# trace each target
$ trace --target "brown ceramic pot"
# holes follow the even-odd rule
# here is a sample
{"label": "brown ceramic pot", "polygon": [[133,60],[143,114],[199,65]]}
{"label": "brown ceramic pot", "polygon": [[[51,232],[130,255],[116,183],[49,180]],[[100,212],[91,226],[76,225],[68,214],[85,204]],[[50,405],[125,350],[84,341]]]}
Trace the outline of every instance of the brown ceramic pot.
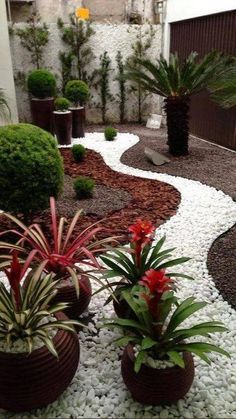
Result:
{"label": "brown ceramic pot", "polygon": [[[121,299],[121,295],[119,293],[116,297],[116,300],[113,300],[113,304],[114,310],[117,316],[120,318],[136,319],[136,317],[134,313],[128,304],[124,299]],[[117,290],[123,286],[118,285],[116,288],[116,290]],[[125,281],[120,281],[123,282]]]}
{"label": "brown ceramic pot", "polygon": [[33,124],[51,133],[53,133],[52,113],[54,109],[54,98],[39,99],[35,98],[31,98],[30,102],[31,106],[31,112]]}
{"label": "brown ceramic pot", "polygon": [[70,303],[70,307],[65,310],[65,314],[71,319],[75,319],[79,316],[88,308],[91,298],[92,291],[90,279],[85,275],[80,275],[82,277],[78,278],[79,282],[79,289],[80,291],[78,299],[77,297],[74,285],[69,278],[62,281],[57,293],[52,302],[66,302]]}
{"label": "brown ceramic pot", "polygon": [[[0,408],[16,412],[26,411],[43,407],[56,400],[64,391],[68,387],[76,372],[79,362],[80,349],[78,337],[75,333],[71,333],[63,330],[58,330],[53,340],[56,349],[58,354],[58,359],[51,354],[45,346],[33,351],[30,355],[26,354],[16,354],[0,352]],[[63,313],[58,313],[56,316],[58,320],[67,319]]]}
{"label": "brown ceramic pot", "polygon": [[86,135],[84,133],[85,117],[85,107],[73,108],[72,107],[68,109],[70,109],[72,113],[72,137],[75,138],[82,138]]}
{"label": "brown ceramic pot", "polygon": [[53,114],[53,118],[54,132],[57,138],[58,144],[61,145],[67,145],[71,144],[72,130],[72,115],[71,111],[60,112],[58,111],[54,111]]}
{"label": "brown ceramic pot", "polygon": [[169,404],[177,402],[179,399],[183,398],[190,388],[192,384],[194,376],[194,364],[192,354],[185,351],[183,355],[185,364],[185,368],[181,368],[177,366],[165,369],[157,369],[142,365],[139,372],[135,374],[134,367],[134,353],[132,345],[128,344],[124,350],[121,363],[121,370],[123,379],[133,398],[135,400],[143,404],[154,405]]}

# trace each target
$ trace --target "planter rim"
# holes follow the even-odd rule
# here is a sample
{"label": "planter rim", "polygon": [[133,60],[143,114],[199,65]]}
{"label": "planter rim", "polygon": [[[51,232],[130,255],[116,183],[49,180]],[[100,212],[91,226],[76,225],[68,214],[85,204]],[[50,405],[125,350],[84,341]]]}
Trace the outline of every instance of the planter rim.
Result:
{"label": "planter rim", "polygon": [[[142,364],[141,368],[144,369],[146,369],[154,371],[161,371],[164,375],[165,373],[167,374],[171,371],[183,369],[177,365],[172,366],[174,367],[169,367],[161,369],[159,368],[155,368]],[[131,361],[134,362],[135,357],[134,356],[133,344],[128,344],[124,349],[124,351],[127,350],[127,353]],[[185,351],[182,352],[183,356],[188,353]]]}
{"label": "planter rim", "polygon": [[71,111],[69,110],[65,111],[53,111],[54,114],[71,114]]}
{"label": "planter rim", "polygon": [[[29,352],[12,353],[8,352],[0,351],[0,354],[4,354],[4,357],[13,359],[20,358],[27,358],[30,356],[37,356],[41,354],[45,349],[46,348],[44,344],[43,346],[37,349],[33,350],[31,354],[27,353]],[[54,344],[57,340],[58,340],[63,332],[66,332],[62,329],[58,329],[55,335],[52,340]],[[54,314],[57,320],[63,320],[67,319],[67,317],[63,312],[59,312]]]}
{"label": "planter rim", "polygon": [[34,101],[43,101],[54,100],[54,97],[40,98],[34,97],[29,98]]}
{"label": "planter rim", "polygon": [[70,106],[69,109],[72,110],[79,110],[84,109],[84,106],[80,106],[76,107]]}

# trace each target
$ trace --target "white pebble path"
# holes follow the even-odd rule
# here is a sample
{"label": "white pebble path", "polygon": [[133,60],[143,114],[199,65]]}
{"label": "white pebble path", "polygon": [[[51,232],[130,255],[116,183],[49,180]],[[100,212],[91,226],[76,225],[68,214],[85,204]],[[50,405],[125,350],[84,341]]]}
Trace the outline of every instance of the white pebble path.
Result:
{"label": "white pebble path", "polygon": [[[100,153],[107,165],[116,171],[130,175],[167,182],[177,188],[181,194],[181,202],[176,215],[156,230],[156,240],[165,233],[167,237],[166,246],[177,246],[176,255],[190,256],[192,259],[179,270],[195,277],[195,281],[181,280],[178,293],[182,299],[192,295],[201,300],[203,299],[211,303],[205,309],[194,315],[194,322],[214,320],[222,320],[230,331],[213,337],[213,342],[220,345],[231,353],[231,360],[214,354],[211,366],[195,358],[196,373],[193,385],[186,397],[175,405],[161,407],[143,406],[133,401],[121,378],[118,355],[122,352],[110,343],[115,333],[102,329],[98,332],[92,323],[89,330],[82,333],[80,338],[82,354],[80,367],[71,385],[58,400],[46,408],[29,413],[13,415],[5,412],[0,413],[0,418],[23,419],[48,418],[114,418],[236,418],[236,313],[220,295],[207,271],[207,254],[214,240],[236,223],[236,203],[222,192],[198,182],[178,177],[141,170],[129,167],[120,162],[121,155],[140,140],[133,134],[120,133],[114,142],[106,142],[102,133],[88,133],[84,139],[78,139],[74,141]],[[95,319],[98,320],[105,316],[113,315],[112,305],[103,308],[104,296],[100,294],[93,298],[90,307],[90,312],[96,312]]]}

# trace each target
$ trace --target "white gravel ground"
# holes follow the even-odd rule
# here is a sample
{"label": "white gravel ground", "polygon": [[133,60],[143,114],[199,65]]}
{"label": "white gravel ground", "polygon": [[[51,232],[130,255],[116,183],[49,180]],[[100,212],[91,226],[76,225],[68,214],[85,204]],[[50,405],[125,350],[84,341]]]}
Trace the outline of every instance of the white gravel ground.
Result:
{"label": "white gravel ground", "polygon": [[[81,139],[74,141],[100,153],[108,165],[116,171],[136,176],[164,181],[176,187],[181,193],[181,203],[177,214],[156,231],[156,238],[160,238],[165,233],[167,237],[166,246],[177,246],[176,256],[184,255],[193,257],[190,261],[184,265],[184,272],[195,277],[195,281],[181,280],[178,293],[181,299],[194,294],[198,299],[206,299],[210,304],[194,316],[194,322],[213,320],[223,320],[230,331],[223,334],[214,335],[213,342],[219,344],[231,353],[231,360],[217,355],[212,356],[213,362],[210,367],[202,361],[195,359],[196,371],[194,383],[184,400],[180,400],[177,405],[162,407],[144,407],[131,399],[130,395],[122,381],[118,356],[121,351],[109,343],[115,334],[104,329],[98,331],[92,323],[89,330],[81,334],[81,363],[77,373],[71,385],[56,402],[44,409],[29,413],[13,415],[5,412],[0,413],[0,418],[17,418],[21,419],[38,418],[112,418],[236,418],[236,312],[223,300],[208,273],[206,264],[208,251],[213,241],[220,235],[231,227],[236,222],[236,203],[222,192],[198,182],[163,174],[158,174],[127,167],[119,161],[122,153],[138,141],[138,137],[130,134],[119,134],[117,139],[112,142],[105,142],[102,133],[92,133]],[[102,306],[106,295],[98,295],[91,300],[90,311],[98,313],[94,317],[98,322],[101,317],[113,315],[112,305],[105,308]]]}

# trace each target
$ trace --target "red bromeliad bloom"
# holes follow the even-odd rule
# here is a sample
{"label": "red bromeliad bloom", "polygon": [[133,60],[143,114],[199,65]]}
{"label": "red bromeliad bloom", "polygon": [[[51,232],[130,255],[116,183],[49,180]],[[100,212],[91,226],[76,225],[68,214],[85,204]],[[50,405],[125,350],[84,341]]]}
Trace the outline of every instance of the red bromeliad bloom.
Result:
{"label": "red bromeliad bloom", "polygon": [[137,219],[136,223],[130,226],[128,229],[132,234],[131,238],[131,242],[134,243],[135,257],[137,266],[140,266],[141,257],[141,253],[144,246],[151,241],[152,237],[152,234],[155,228],[154,227],[151,222],[150,222],[146,220]]}
{"label": "red bromeliad bloom", "polygon": [[158,270],[151,269],[146,272],[141,281],[138,282],[148,288],[150,292],[150,295],[143,293],[142,296],[146,301],[148,305],[150,312],[154,318],[154,319],[158,320],[159,315],[159,311],[158,304],[164,292],[172,288],[170,284],[173,282],[169,277],[165,276],[165,269]]}

